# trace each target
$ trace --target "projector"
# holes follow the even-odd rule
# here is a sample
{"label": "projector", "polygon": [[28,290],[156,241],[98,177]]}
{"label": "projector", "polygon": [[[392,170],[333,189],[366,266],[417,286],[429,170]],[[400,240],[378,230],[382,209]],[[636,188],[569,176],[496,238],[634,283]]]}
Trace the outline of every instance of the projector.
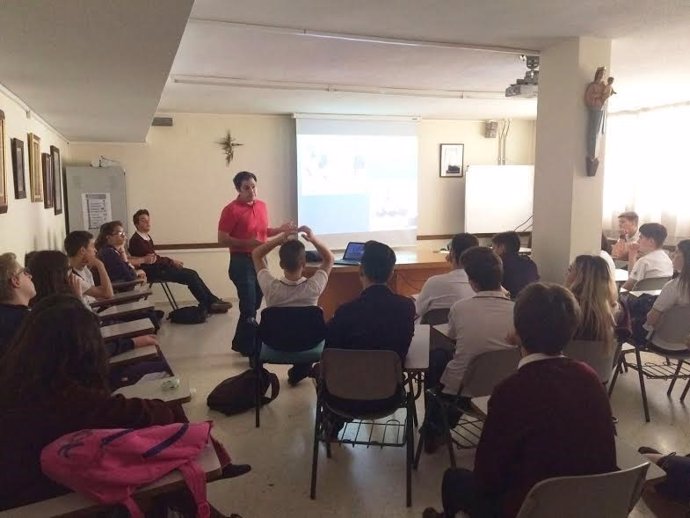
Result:
{"label": "projector", "polygon": [[532,98],[537,97],[538,93],[538,85],[534,84],[513,84],[506,88],[505,93],[505,97],[515,97]]}
{"label": "projector", "polygon": [[525,74],[524,78],[517,79],[513,84],[506,88],[505,93],[505,97],[512,97],[533,98],[538,96],[538,83],[539,73],[538,69],[539,65],[539,56],[528,56],[522,55],[520,58],[525,61],[528,69]]}

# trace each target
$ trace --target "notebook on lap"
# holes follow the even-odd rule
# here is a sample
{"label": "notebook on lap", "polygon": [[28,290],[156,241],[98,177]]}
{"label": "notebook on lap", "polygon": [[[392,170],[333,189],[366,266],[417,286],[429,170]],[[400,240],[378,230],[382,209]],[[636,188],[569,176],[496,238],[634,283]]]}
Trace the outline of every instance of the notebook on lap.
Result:
{"label": "notebook on lap", "polygon": [[361,242],[349,242],[343,255],[342,259],[336,260],[334,264],[343,265],[359,265],[364,251],[364,247],[365,243]]}

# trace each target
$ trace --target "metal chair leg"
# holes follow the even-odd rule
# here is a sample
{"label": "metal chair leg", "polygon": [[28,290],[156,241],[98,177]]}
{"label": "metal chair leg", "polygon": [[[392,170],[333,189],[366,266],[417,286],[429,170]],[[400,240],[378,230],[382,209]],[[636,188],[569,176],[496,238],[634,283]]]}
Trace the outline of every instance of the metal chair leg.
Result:
{"label": "metal chair leg", "polygon": [[260,411],[262,394],[261,393],[261,364],[257,354],[254,364],[255,378],[255,419],[255,427],[258,428],[260,427]]}
{"label": "metal chair leg", "polygon": [[316,483],[319,448],[319,429],[321,422],[322,415],[320,402],[317,400],[316,406],[314,432],[313,453],[311,479],[310,497],[313,501],[316,496]]}
{"label": "metal chair leg", "polygon": [[406,428],[407,435],[406,476],[406,504],[408,508],[412,506],[412,496],[411,485],[412,469],[414,445],[414,434],[411,419],[414,408],[414,398],[411,392],[408,397]]}
{"label": "metal chair leg", "polygon": [[682,393],[680,400],[682,402],[684,402],[684,400],[690,388],[690,379],[688,379],[688,381]]}
{"label": "metal chair leg", "polygon": [[635,347],[635,352],[640,385],[641,395],[642,400],[643,404],[643,408],[646,422],[650,422],[650,418],[647,399],[644,379],[644,375],[642,367],[640,351],[638,347]]}
{"label": "metal chair leg", "polygon": [[618,376],[621,371],[622,367],[621,368],[621,363],[624,363],[624,360],[621,356],[621,359],[618,364],[614,371],[612,379],[609,384],[608,391],[608,397],[610,398],[612,394]]}
{"label": "metal chair leg", "polygon": [[179,308],[179,307],[172,293],[171,289],[167,283],[168,282],[161,282],[161,285],[168,300],[174,310]]}
{"label": "metal chair leg", "polygon": [[676,370],[667,391],[667,396],[671,396],[672,391],[674,387],[678,376],[680,372],[681,368],[683,364],[683,360],[679,358]]}

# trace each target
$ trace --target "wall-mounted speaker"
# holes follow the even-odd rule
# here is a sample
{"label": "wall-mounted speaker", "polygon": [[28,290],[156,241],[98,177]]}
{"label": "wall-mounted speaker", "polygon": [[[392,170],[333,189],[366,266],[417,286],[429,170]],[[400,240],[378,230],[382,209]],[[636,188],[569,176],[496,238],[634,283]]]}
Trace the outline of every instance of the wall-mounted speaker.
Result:
{"label": "wall-mounted speaker", "polygon": [[484,134],[485,138],[496,138],[497,136],[497,132],[498,122],[496,121],[486,121],[485,123]]}

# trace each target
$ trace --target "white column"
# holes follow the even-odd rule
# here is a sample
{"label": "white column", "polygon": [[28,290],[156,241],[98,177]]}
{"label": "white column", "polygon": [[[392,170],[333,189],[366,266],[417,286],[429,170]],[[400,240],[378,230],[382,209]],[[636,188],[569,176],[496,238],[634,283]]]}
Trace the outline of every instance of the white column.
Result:
{"label": "white column", "polygon": [[609,67],[611,46],[610,40],[590,38],[572,38],[541,52],[538,106],[536,131],[534,209],[534,218],[532,242],[533,256],[538,266],[543,281],[563,282],[567,267],[575,256],[585,253],[599,253],[602,227],[604,140],[602,135],[598,148],[599,167],[595,177],[588,177],[586,173],[586,148],[587,110],[583,101],[585,89],[599,66]]}

